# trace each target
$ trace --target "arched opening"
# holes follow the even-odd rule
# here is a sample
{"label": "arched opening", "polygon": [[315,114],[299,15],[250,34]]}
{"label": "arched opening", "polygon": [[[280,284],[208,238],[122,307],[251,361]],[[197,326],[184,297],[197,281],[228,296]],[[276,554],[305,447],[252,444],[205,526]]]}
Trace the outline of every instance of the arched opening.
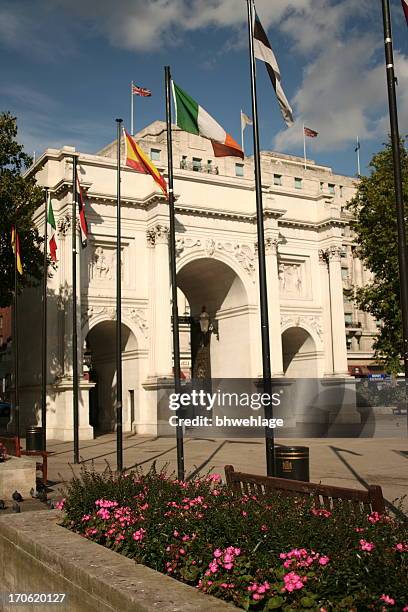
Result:
{"label": "arched opening", "polygon": [[[189,303],[191,328],[191,365],[192,377],[211,378],[250,378],[250,365],[248,356],[249,334],[248,298],[243,282],[232,268],[223,262],[213,258],[200,258],[189,263],[182,267],[177,276],[177,284]],[[204,306],[211,322],[215,321],[213,333],[207,334],[204,338],[201,330],[199,320]]]}
{"label": "arched opening", "polygon": [[[116,322],[112,321],[103,321],[90,330],[86,338],[87,348],[90,355],[90,379],[96,382],[96,386],[90,393],[90,425],[94,427],[95,435],[114,431],[116,427],[116,416],[115,412],[116,400]],[[135,409],[138,380],[137,342],[134,334],[126,325],[122,323],[122,388],[123,410],[123,427],[126,432],[132,429],[132,423],[136,421]]]}
{"label": "arched opening", "polygon": [[285,376],[296,378],[317,378],[318,374],[318,370],[316,344],[310,334],[304,329],[300,327],[292,327],[283,332],[282,337],[283,367]]}

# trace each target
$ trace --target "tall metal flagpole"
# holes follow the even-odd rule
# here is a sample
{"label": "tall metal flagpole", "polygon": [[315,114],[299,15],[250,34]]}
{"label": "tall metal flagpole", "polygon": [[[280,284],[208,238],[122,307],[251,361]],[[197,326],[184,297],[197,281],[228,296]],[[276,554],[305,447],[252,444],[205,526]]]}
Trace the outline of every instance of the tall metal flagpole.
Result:
{"label": "tall metal flagpole", "polygon": [[133,84],[133,79],[131,82],[131,136],[133,136],[134,132],[134,103]]}
{"label": "tall metal flagpole", "polygon": [[243,124],[243,112],[241,108],[240,120],[241,122],[241,142],[242,148],[241,146],[243,153],[244,151],[244,130],[245,128]]}
{"label": "tall metal flagpole", "polygon": [[42,324],[42,395],[41,414],[42,434],[43,438],[42,445],[43,450],[46,451],[47,402],[47,327],[47,289],[48,267],[47,238],[47,228],[49,197],[49,191],[46,187],[45,191],[44,224],[44,241],[43,264],[43,304],[42,315],[43,319]]}
{"label": "tall metal flagpole", "polygon": [[307,165],[306,148],[306,139],[305,130],[305,126],[304,123],[302,127],[303,131],[303,140],[304,158],[304,168],[305,170],[307,169]]}
{"label": "tall metal flagpole", "polygon": [[18,297],[17,293],[18,287],[17,262],[18,248],[18,243],[17,224],[14,228],[14,300],[13,325],[14,369],[14,403],[16,426],[16,433],[18,438],[20,435],[20,417],[19,394],[19,360],[18,337]]}
{"label": "tall metal flagpole", "polygon": [[116,119],[117,125],[117,226],[116,281],[116,387],[116,423],[117,445],[116,451],[117,453],[117,471],[123,471],[123,447],[122,424],[122,336],[121,313],[121,153],[122,119]]}
{"label": "tall metal flagpole", "polygon": [[73,190],[72,213],[72,339],[73,395],[73,421],[74,453],[74,463],[79,464],[79,420],[78,397],[78,355],[77,332],[77,212],[77,162],[78,156],[76,153],[73,157]]}
{"label": "tall metal flagpole", "polygon": [[359,138],[357,135],[357,144],[356,148],[357,156],[357,168],[358,176],[361,176],[360,159],[360,147]]}
{"label": "tall metal flagpole", "polygon": [[386,68],[388,92],[389,109],[393,158],[395,199],[396,201],[398,244],[399,273],[400,281],[400,292],[402,323],[403,347],[403,354],[405,378],[405,390],[408,380],[408,284],[407,261],[406,230],[405,225],[401,167],[400,152],[400,141],[398,123],[395,82],[393,50],[389,0],[382,0]]}
{"label": "tall metal flagpole", "polygon": [[[252,0],[247,0],[249,38],[250,66],[253,124],[254,153],[256,198],[259,279],[262,351],[263,375],[263,382],[264,392],[271,396],[272,392],[270,356],[269,322],[268,318],[266,270],[263,212],[260,155],[258,122],[254,47],[253,38],[253,29],[254,17]],[[275,458],[274,435],[273,430],[268,425],[265,429],[266,457],[267,475],[272,477],[275,473]],[[269,423],[273,413],[271,405],[265,408],[265,416]]]}
{"label": "tall metal flagpole", "polygon": [[[167,134],[168,164],[168,196],[169,210],[170,232],[170,267],[172,291],[172,322],[173,344],[174,366],[174,378],[175,392],[180,394],[180,361],[179,328],[177,294],[176,262],[175,225],[174,195],[173,184],[173,168],[171,114],[171,80],[170,67],[166,66],[165,71],[166,112]],[[185,471],[184,468],[184,452],[183,431],[182,426],[176,425],[176,432],[177,454],[177,468],[178,480],[184,480]],[[179,409],[176,414],[180,417]]]}

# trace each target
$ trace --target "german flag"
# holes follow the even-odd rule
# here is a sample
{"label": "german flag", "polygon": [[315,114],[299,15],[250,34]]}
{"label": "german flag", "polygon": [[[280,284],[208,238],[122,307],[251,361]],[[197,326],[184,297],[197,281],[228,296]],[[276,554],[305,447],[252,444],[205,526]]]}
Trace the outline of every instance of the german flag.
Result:
{"label": "german flag", "polygon": [[124,129],[126,148],[126,166],[127,166],[138,172],[146,174],[150,174],[155,181],[161,188],[167,198],[167,185],[165,180],[153,163],[137,144],[133,138]]}
{"label": "german flag", "polygon": [[18,272],[22,275],[23,274],[23,270],[21,256],[20,243],[18,234],[15,229],[15,225],[12,225],[11,232],[11,244],[13,252],[15,256],[15,260]]}

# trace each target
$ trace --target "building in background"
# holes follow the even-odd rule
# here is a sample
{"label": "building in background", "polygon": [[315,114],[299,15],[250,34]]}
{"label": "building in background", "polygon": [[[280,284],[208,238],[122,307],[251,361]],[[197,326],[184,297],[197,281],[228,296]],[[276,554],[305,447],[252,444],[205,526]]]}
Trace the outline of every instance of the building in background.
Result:
{"label": "building in background", "polygon": [[[343,289],[351,283],[363,284],[368,278],[355,254],[346,204],[353,196],[356,187],[354,178],[334,174],[331,169],[309,160],[305,170],[303,158],[265,151],[261,152],[272,376],[279,378],[342,378],[363,366],[368,370],[372,363],[371,344],[377,328],[374,321],[345,300]],[[210,141],[174,128],[173,136],[176,206],[176,245],[183,377],[188,378],[255,378],[262,375],[257,256],[257,242],[253,158],[215,158]],[[168,247],[168,204],[151,177],[122,168],[122,309],[124,430],[155,434],[157,423],[157,399],[163,379],[172,377],[171,316]],[[115,374],[116,141],[94,155],[79,153],[78,166],[80,182],[86,194],[90,234],[87,249],[79,250],[78,267],[79,340],[86,376],[81,376],[80,403],[80,438],[114,430]],[[71,260],[72,154],[77,152],[70,146],[57,150],[48,148],[29,171],[41,185],[50,188],[57,227],[58,263],[48,286],[48,437],[72,440],[72,371]],[[39,290],[29,289],[21,301],[25,316],[21,318],[21,388],[22,424],[33,425],[39,421],[41,360],[40,355],[41,302]],[[134,137],[166,177],[167,152],[165,124],[157,120]],[[212,332],[203,343],[199,316],[205,313]],[[43,210],[38,210],[35,220],[43,228]]]}

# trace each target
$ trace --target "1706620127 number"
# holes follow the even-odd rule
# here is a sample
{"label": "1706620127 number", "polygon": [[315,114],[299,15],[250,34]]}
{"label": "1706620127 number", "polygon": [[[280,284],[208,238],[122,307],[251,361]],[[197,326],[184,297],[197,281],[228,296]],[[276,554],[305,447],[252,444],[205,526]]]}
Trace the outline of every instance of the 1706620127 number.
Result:
{"label": "1706620127 number", "polygon": [[66,597],[66,593],[33,593],[15,592],[9,593],[5,593],[2,598],[4,602],[4,600],[10,605],[14,604],[18,605],[31,604],[59,604],[63,603]]}

